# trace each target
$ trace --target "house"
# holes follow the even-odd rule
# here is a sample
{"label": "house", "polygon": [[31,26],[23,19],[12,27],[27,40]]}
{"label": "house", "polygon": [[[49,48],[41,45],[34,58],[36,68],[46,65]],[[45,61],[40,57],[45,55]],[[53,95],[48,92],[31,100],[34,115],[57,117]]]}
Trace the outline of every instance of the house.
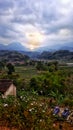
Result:
{"label": "house", "polygon": [[16,95],[16,87],[11,80],[7,79],[0,79],[0,94],[1,94],[3,98],[5,98],[9,95],[17,96]]}

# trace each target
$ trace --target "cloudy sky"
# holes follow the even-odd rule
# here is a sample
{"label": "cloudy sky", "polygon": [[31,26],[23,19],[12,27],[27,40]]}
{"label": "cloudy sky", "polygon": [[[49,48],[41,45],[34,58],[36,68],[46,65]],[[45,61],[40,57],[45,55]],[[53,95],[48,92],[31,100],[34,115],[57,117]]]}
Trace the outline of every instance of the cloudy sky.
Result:
{"label": "cloudy sky", "polygon": [[19,42],[23,44],[25,46],[31,49],[33,49],[37,48],[41,46],[50,46],[58,44],[64,44],[69,43],[73,41],[73,0],[0,0],[0,43],[3,44],[9,44],[13,42]]}

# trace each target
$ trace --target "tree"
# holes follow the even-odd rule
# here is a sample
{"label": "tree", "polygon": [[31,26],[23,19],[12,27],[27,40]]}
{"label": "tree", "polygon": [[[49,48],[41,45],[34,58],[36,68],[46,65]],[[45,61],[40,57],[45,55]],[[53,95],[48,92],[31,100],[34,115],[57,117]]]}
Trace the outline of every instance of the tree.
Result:
{"label": "tree", "polygon": [[40,71],[43,70],[44,71],[48,70],[48,68],[43,62],[39,61],[38,63],[37,61],[36,69]]}
{"label": "tree", "polygon": [[13,74],[11,73],[15,72],[15,70],[14,65],[13,65],[10,63],[8,63],[7,66],[8,70],[8,74]]}
{"label": "tree", "polygon": [[0,69],[1,71],[4,67],[5,66],[3,62],[0,61]]}
{"label": "tree", "polygon": [[38,84],[36,78],[32,78],[30,81],[30,87],[36,91]]}
{"label": "tree", "polygon": [[50,72],[54,72],[58,70],[58,62],[56,61],[52,61],[54,62],[50,62],[48,63],[49,69]]}

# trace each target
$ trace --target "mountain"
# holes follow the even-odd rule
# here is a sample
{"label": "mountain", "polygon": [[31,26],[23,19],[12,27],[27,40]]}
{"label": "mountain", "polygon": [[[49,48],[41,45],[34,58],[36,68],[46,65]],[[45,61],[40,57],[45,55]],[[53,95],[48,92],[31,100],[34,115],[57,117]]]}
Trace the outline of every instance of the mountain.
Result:
{"label": "mountain", "polygon": [[49,52],[56,50],[54,48],[46,46],[42,47],[40,47],[34,50],[34,51],[42,53],[44,51],[51,51]]}
{"label": "mountain", "polygon": [[73,51],[73,43],[71,42],[72,43],[62,44],[57,44],[49,46],[45,46],[41,47],[38,48],[33,51],[29,51],[31,50],[27,48],[20,43],[18,42],[14,42],[7,45],[1,44],[0,45],[0,50],[9,50],[13,51],[14,50],[19,51],[30,52],[27,54],[31,57],[35,56],[36,58],[37,52],[42,53],[43,51],[47,51],[52,52],[59,50],[66,50]]}
{"label": "mountain", "polygon": [[73,47],[69,46],[64,46],[59,49],[61,50],[66,50],[73,51]]}
{"label": "mountain", "polygon": [[10,50],[23,51],[27,51],[29,49],[25,47],[20,43],[18,42],[14,42],[7,45],[1,44],[0,45],[0,50]]}
{"label": "mountain", "polygon": [[40,47],[34,51],[38,51],[41,52],[46,51],[53,52],[59,50],[66,50],[73,51],[73,42],[69,43],[61,44],[57,44],[49,46]]}
{"label": "mountain", "polygon": [[0,44],[0,50],[6,50],[4,48],[6,47],[2,44]]}
{"label": "mountain", "polygon": [[68,50],[56,50],[58,51],[51,52],[47,51],[49,52],[46,51],[41,53],[38,58],[40,59],[53,60],[60,60],[69,61],[73,61],[73,52],[72,52]]}
{"label": "mountain", "polygon": [[28,56],[32,59],[36,59],[41,53],[40,52],[32,51],[20,51],[20,53],[21,53]]}
{"label": "mountain", "polygon": [[15,63],[26,63],[24,62],[30,59],[29,56],[23,54],[17,51],[4,50],[0,50],[0,61],[3,61]]}

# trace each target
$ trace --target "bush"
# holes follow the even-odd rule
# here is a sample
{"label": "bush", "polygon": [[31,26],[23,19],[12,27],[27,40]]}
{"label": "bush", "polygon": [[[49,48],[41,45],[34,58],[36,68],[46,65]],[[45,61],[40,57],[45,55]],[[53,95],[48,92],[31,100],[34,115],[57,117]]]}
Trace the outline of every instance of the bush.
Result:
{"label": "bush", "polygon": [[71,100],[71,99],[67,97],[67,98],[64,99],[63,104],[65,104],[65,106],[68,106],[73,107],[73,100]]}

